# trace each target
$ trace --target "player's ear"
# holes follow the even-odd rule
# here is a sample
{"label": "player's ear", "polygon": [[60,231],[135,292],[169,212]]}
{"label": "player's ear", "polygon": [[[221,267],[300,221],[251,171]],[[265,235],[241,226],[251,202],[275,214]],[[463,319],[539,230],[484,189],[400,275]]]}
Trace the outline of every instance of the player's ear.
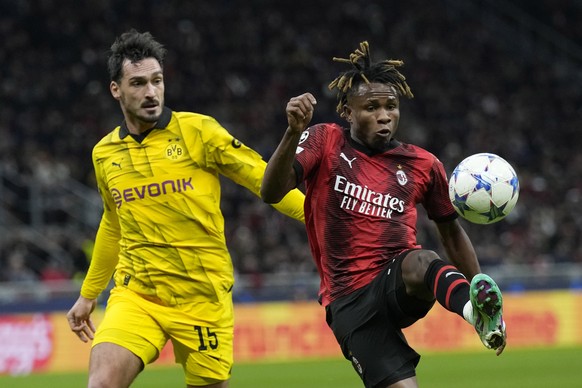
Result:
{"label": "player's ear", "polygon": [[119,86],[115,81],[111,81],[110,86],[110,91],[113,97],[117,100],[121,99],[120,98],[120,95]]}
{"label": "player's ear", "polygon": [[343,109],[341,114],[340,116],[350,123],[352,122],[352,118],[351,117],[352,111],[350,107],[346,104],[344,106],[343,104]]}

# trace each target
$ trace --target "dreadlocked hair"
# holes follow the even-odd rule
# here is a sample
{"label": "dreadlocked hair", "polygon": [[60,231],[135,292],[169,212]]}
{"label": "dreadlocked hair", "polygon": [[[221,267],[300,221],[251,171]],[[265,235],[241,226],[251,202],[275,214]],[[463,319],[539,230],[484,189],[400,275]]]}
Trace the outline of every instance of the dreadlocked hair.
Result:
{"label": "dreadlocked hair", "polygon": [[360,47],[350,54],[349,59],[333,57],[333,61],[345,63],[352,65],[352,69],[342,73],[328,85],[329,90],[337,89],[337,94],[338,104],[335,110],[342,116],[343,107],[347,102],[347,97],[351,91],[355,90],[357,86],[364,82],[367,84],[374,82],[393,85],[400,96],[404,96],[409,98],[413,98],[413,94],[404,77],[396,68],[404,65],[404,62],[400,60],[386,60],[375,63],[371,62],[370,51],[368,41],[360,42]]}

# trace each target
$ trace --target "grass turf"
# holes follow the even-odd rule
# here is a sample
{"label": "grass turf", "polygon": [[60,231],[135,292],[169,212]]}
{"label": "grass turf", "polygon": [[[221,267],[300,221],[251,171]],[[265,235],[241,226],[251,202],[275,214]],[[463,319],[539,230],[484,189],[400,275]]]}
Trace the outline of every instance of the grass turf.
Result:
{"label": "grass turf", "polygon": [[[503,355],[497,358],[492,351],[469,353],[436,353],[423,355],[416,374],[421,388],[518,388],[522,387],[537,388],[558,387],[562,388],[579,387],[582,381],[582,370],[580,362],[582,347],[574,348],[507,349]],[[300,362],[284,362],[242,363],[235,365],[230,386],[234,388],[343,388],[363,387],[348,361],[341,359],[332,360],[311,360]],[[70,374],[42,374],[16,377],[0,376],[0,387],[7,388],[76,388],[86,386],[86,373],[72,373]],[[136,380],[131,388],[185,387],[180,368],[157,367],[153,365],[148,367]]]}

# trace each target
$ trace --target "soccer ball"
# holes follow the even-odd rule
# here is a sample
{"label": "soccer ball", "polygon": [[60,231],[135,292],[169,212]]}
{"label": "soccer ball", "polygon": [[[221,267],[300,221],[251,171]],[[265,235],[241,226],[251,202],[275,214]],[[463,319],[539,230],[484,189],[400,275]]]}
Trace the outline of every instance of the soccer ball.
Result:
{"label": "soccer ball", "polygon": [[512,211],[516,204],[519,196],[519,181],[514,169],[507,161],[497,155],[489,153],[478,153],[470,156],[460,162],[453,172],[449,181],[449,197],[457,213],[470,222],[478,224],[489,224],[497,222],[503,219]]}

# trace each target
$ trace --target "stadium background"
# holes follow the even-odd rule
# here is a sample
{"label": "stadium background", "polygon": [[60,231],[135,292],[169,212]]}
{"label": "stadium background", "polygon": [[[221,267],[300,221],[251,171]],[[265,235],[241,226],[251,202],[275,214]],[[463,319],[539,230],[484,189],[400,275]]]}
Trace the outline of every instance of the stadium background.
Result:
{"label": "stadium background", "polygon": [[[86,267],[101,207],[94,185],[90,154],[93,145],[122,120],[118,106],[109,94],[105,55],[115,36],[131,27],[150,32],[170,49],[166,64],[166,102],[172,109],[197,111],[216,117],[233,135],[268,158],[286,126],[284,108],[289,97],[310,90],[320,101],[313,121],[337,121],[334,98],[326,86],[343,68],[330,60],[334,56],[345,56],[363,40],[370,41],[373,57],[404,59],[404,71],[416,97],[403,103],[399,136],[437,153],[449,173],[463,157],[478,152],[495,152],[512,163],[520,176],[521,196],[515,211],[503,222],[485,227],[465,224],[485,268],[509,295],[508,321],[523,329],[515,337],[520,345],[557,346],[582,343],[580,331],[582,275],[581,213],[582,165],[581,143],[582,113],[582,0],[572,0],[306,1],[229,0],[211,1],[18,0],[0,2],[0,101],[0,335],[3,340],[28,337],[17,333],[31,331],[51,340],[32,343],[27,356],[18,342],[0,347],[0,374],[75,369],[85,362],[86,349],[72,341],[64,323],[64,312],[74,302]],[[268,339],[283,339],[271,353],[246,344],[239,358],[312,356],[337,356],[324,333],[315,300],[317,281],[302,225],[285,218],[227,180],[223,188],[223,208],[227,222],[227,238],[237,274],[236,299],[241,333],[257,324],[245,320],[259,316]],[[448,340],[436,345],[423,330],[444,323],[439,309],[412,337],[427,349],[474,348],[476,340],[444,335]],[[285,340],[299,327],[325,343],[299,350]],[[440,250],[431,224],[419,221],[420,240],[425,247]],[[18,371],[18,361],[46,353],[31,370]]]}

